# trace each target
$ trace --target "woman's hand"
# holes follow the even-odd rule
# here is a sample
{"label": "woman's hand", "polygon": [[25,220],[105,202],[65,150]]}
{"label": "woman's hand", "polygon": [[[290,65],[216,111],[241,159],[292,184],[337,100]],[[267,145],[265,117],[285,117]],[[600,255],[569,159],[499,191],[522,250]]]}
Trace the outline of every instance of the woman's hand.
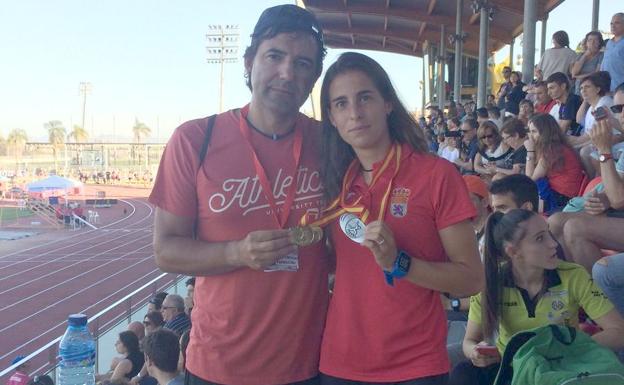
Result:
{"label": "woman's hand", "polygon": [[468,358],[470,359],[474,366],[479,367],[486,367],[496,363],[500,361],[501,359],[500,355],[498,354],[495,356],[480,354],[477,350],[479,346],[489,346],[486,342],[483,341],[478,344],[474,346]]}
{"label": "woman's hand", "polygon": [[527,136],[527,138],[524,142],[525,149],[528,151],[535,151],[535,144],[533,140],[530,136]]}
{"label": "woman's hand", "polygon": [[370,249],[373,254],[378,265],[385,271],[392,271],[398,252],[393,234],[388,225],[381,221],[373,221],[366,226],[364,236],[365,240],[361,244]]}
{"label": "woman's hand", "polygon": [[596,147],[600,153],[611,153],[611,147],[613,142],[612,138],[613,134],[609,123],[610,119],[598,120],[590,132],[590,137],[593,143]]}

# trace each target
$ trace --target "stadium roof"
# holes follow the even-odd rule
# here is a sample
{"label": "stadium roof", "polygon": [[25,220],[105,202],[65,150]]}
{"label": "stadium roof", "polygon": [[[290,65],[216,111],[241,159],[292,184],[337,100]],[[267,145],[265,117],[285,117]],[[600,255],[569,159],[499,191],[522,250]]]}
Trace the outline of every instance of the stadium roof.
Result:
{"label": "stadium roof", "polygon": [[[423,56],[423,46],[426,41],[439,45],[442,24],[446,26],[446,34],[455,34],[456,0],[300,0],[306,8],[315,14],[323,28],[327,45],[333,48],[375,50],[417,56]],[[489,51],[494,53],[522,33],[523,23],[524,2],[520,0],[489,0],[494,7],[493,19],[490,23]],[[463,30],[467,35],[464,43],[463,54],[478,57],[480,13],[473,14],[471,0],[463,0]],[[537,0],[537,19],[541,20],[565,0]],[[454,47],[447,44],[448,49],[452,51]]]}

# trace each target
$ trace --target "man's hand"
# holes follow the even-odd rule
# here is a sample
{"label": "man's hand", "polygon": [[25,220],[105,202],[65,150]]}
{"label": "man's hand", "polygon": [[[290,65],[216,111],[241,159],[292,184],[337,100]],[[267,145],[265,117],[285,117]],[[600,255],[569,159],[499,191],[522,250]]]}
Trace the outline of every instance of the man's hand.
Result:
{"label": "man's hand", "polygon": [[245,266],[255,270],[261,270],[273,264],[280,258],[284,257],[297,251],[297,247],[293,243],[291,239],[289,230],[260,230],[258,231],[250,232],[245,238],[237,242],[236,247],[236,253],[230,257],[230,261],[233,265],[242,267]]}
{"label": "man's hand", "polygon": [[593,143],[601,154],[604,153],[610,153],[613,142],[613,135],[610,123],[611,123],[612,117],[609,113],[609,118],[602,120],[597,121],[593,128],[590,132],[590,137]]}
{"label": "man's hand", "polygon": [[610,207],[610,203],[606,194],[602,193],[597,193],[596,191],[592,191],[585,197],[585,201],[584,208],[585,212],[591,215],[598,215],[602,214]]}

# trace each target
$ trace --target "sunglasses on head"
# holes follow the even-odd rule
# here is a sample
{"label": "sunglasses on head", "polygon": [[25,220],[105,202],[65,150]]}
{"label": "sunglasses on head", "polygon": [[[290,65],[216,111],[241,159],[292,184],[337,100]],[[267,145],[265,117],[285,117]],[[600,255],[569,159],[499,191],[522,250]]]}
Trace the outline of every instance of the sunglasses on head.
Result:
{"label": "sunglasses on head", "polygon": [[623,107],[624,109],[624,104],[617,104],[619,105],[614,105],[610,107],[611,111],[616,114],[622,113]]}

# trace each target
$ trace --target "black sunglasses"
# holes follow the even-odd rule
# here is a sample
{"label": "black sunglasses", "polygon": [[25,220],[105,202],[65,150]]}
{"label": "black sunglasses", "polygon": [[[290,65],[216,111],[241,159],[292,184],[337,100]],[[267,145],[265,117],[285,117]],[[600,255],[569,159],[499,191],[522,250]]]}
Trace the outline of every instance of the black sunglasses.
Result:
{"label": "black sunglasses", "polygon": [[493,137],[496,135],[492,134],[487,134],[489,135],[485,135],[479,138],[481,140],[494,138]]}
{"label": "black sunglasses", "polygon": [[610,107],[611,111],[616,114],[622,113],[624,106],[624,104],[617,104],[619,105],[614,105]]}

